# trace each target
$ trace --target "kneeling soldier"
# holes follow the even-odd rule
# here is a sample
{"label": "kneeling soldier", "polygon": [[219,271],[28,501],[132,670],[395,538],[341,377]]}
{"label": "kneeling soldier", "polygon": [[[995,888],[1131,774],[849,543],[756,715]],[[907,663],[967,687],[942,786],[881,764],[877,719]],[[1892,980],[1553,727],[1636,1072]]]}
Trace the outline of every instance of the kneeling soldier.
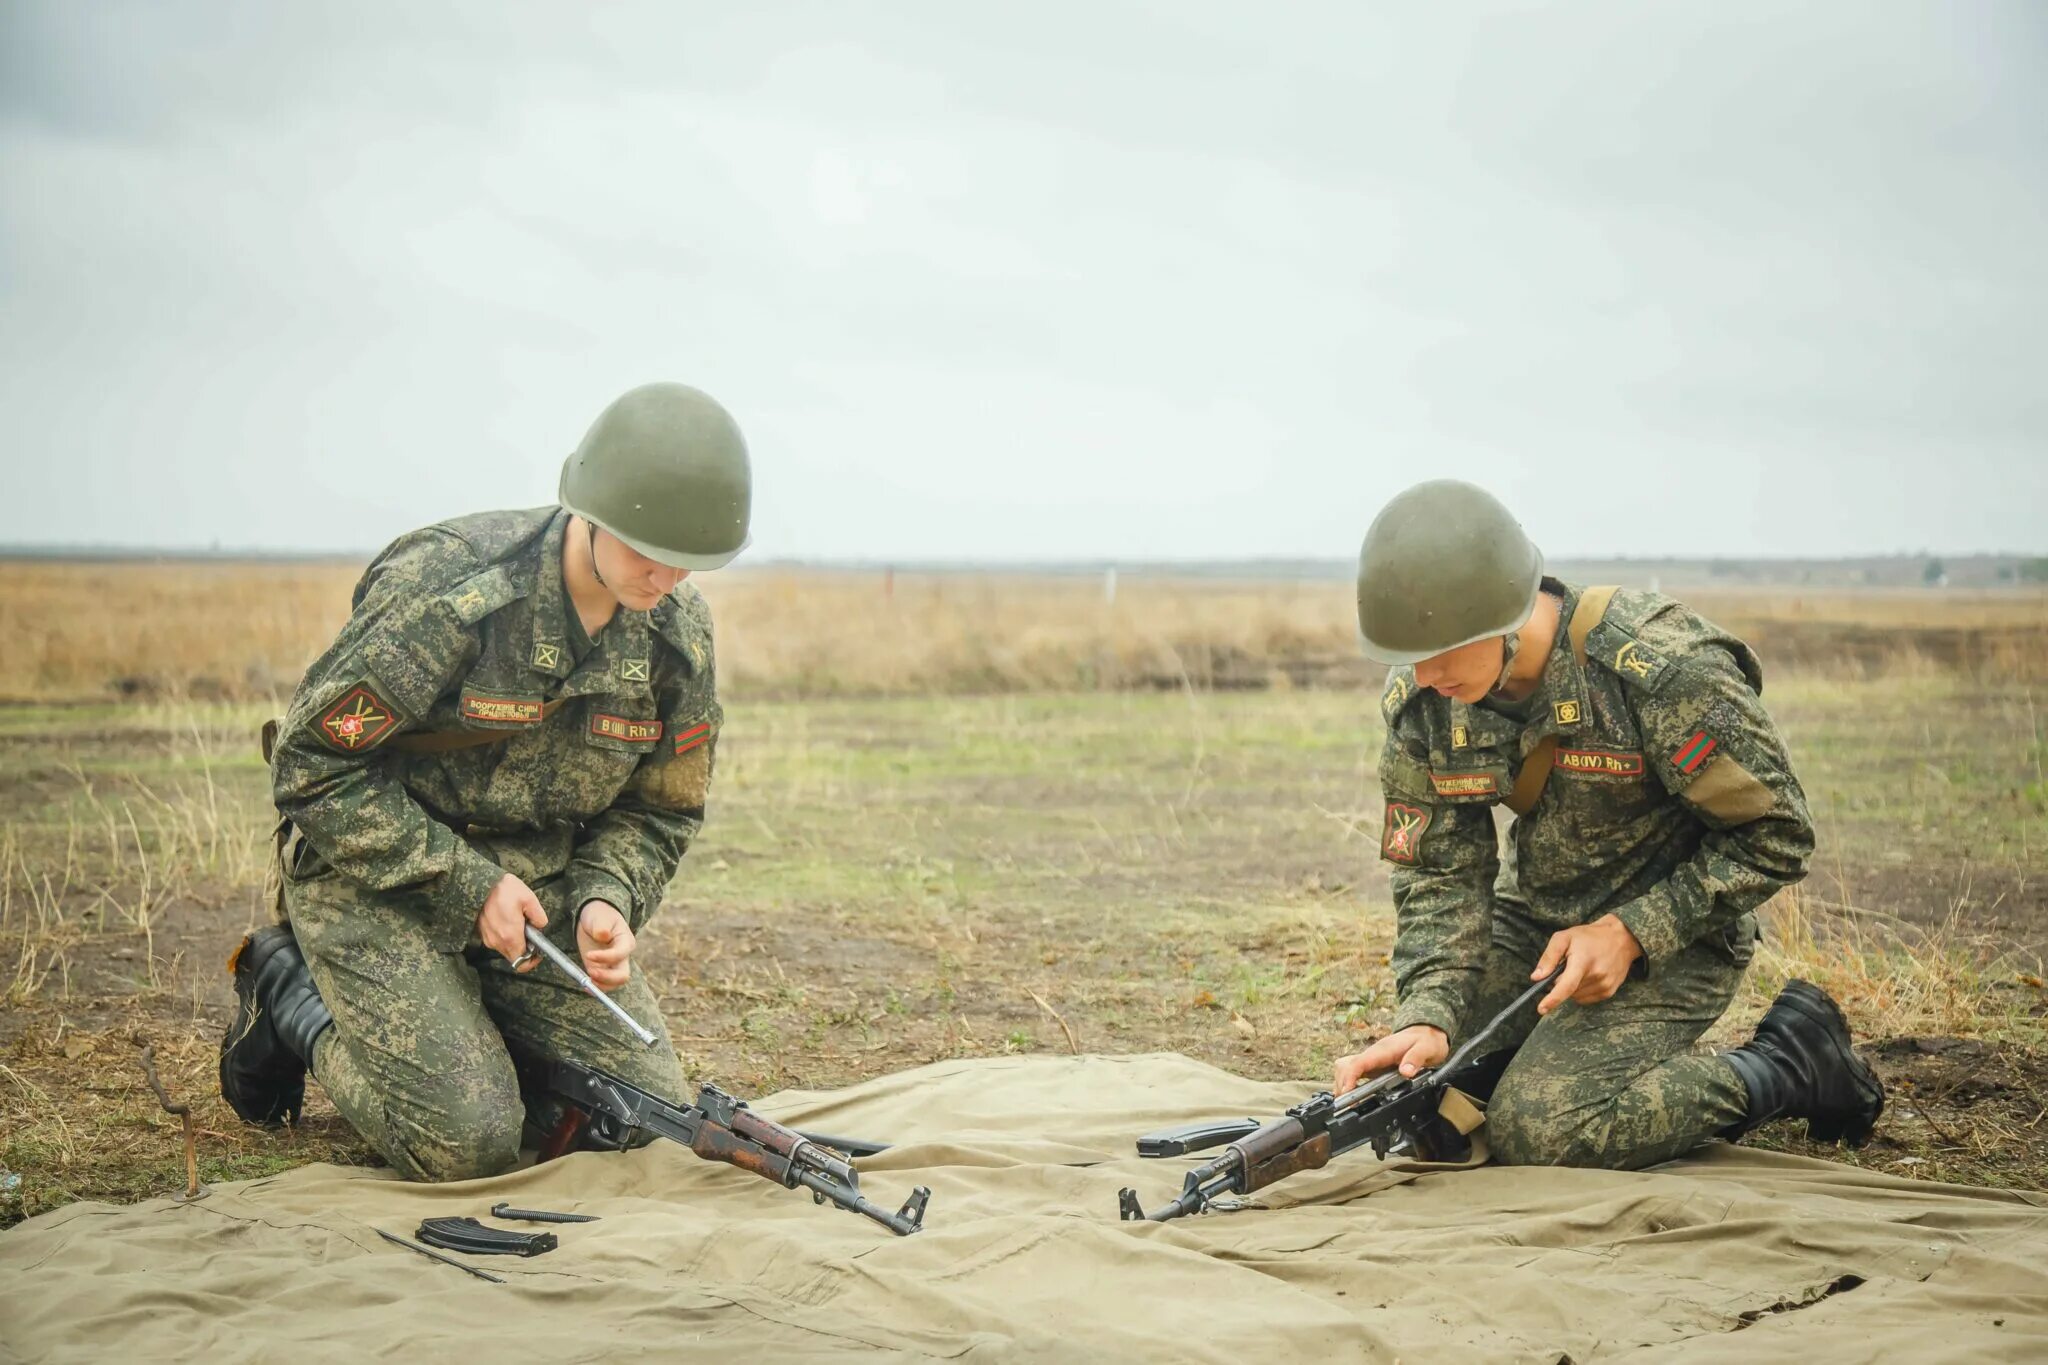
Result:
{"label": "kneeling soldier", "polygon": [[[309,1067],[342,1115],[407,1178],[444,1181],[498,1173],[517,1161],[525,1112],[508,1046],[564,1053],[664,1095],[681,1096],[685,1082],[650,987],[629,968],[636,940],[702,821],[721,716],[714,690],[711,621],[688,573],[723,566],[746,544],[751,469],[740,431],[719,404],[687,386],[655,383],[613,402],[563,466],[558,507],[469,515],[400,537],[374,561],[355,589],[351,620],[306,675],[267,749],[277,810],[284,925],[250,935],[235,955],[238,1013],[221,1047],[222,1094],[246,1122],[269,1124],[298,1117]],[[525,937],[529,923],[580,960],[593,979],[659,1036],[644,1049],[558,971],[542,970]]]}
{"label": "kneeling soldier", "polygon": [[[1782,741],[1760,702],[1761,670],[1752,651],[1673,600],[1648,592],[1578,587],[1543,575],[1541,555],[1504,507],[1477,487],[1445,479],[1399,494],[1374,521],[1361,550],[1357,604],[1366,653],[1392,667],[1380,706],[1388,729],[1379,772],[1386,802],[1381,854],[1389,863],[1398,923],[1393,965],[1401,999],[1390,1036],[1335,1064],[1338,1093],[1389,1067],[1410,1074],[1444,1060],[1450,1048],[1555,967],[1563,971],[1532,1017],[1515,1021],[1520,1047],[1493,1095],[1486,1126],[1493,1155],[1506,1163],[1639,1168],[1675,1157],[1716,1135],[1736,1137],[1774,1118],[1807,1118],[1814,1139],[1862,1144],[1882,1109],[1882,1086],[1855,1054],[1840,1010],[1823,991],[1794,981],[1770,1008],[1751,1043],[1715,1057],[1691,1049],[1730,1004],[1755,949],[1757,905],[1803,877],[1813,845],[1811,818]],[[1493,807],[1514,811],[1501,860]]]}

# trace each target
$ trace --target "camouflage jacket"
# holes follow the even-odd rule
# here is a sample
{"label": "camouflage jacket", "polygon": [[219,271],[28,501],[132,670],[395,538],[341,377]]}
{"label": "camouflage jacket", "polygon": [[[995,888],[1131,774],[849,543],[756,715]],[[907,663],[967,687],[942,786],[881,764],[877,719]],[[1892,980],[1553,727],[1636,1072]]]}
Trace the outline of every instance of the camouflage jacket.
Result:
{"label": "camouflage jacket", "polygon": [[[1801,879],[1814,844],[1810,815],[1783,744],[1760,701],[1761,669],[1750,649],[1677,602],[1649,592],[1620,591],[1587,639],[1584,668],[1569,645],[1568,628],[1583,589],[1546,579],[1563,600],[1556,641],[1525,721],[1416,688],[1411,667],[1391,669],[1381,701],[1388,732],[1379,770],[1386,803],[1380,853],[1389,862],[1398,929],[1393,964],[1401,1001],[1393,1026],[1432,1023],[1457,1039],[1488,949],[1496,907],[1558,929],[1616,913],[1641,944],[1647,971],[1708,933],[1754,932],[1742,918],[1779,889]],[[1493,811],[1513,789],[1527,755],[1554,734],[1551,774],[1536,805],[1509,826],[1503,862]]]}
{"label": "camouflage jacket", "polygon": [[571,653],[572,611],[561,571],[567,512],[550,508],[475,514],[404,535],[378,556],[355,587],[351,620],[300,683],[275,741],[271,765],[274,802],[303,838],[290,855],[294,880],[331,870],[420,914],[450,951],[468,941],[487,893],[508,870],[531,884],[565,873],[570,907],[598,898],[614,903],[637,929],[656,907],[687,845],[701,826],[719,727],[708,608],[687,582],[648,612],[616,611],[579,664]]}

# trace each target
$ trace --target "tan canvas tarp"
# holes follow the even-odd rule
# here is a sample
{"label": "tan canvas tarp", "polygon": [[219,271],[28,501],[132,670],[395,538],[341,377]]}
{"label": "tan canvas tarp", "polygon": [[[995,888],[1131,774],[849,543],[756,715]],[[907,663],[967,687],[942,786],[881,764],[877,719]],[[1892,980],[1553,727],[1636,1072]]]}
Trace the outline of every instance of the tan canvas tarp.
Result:
{"label": "tan canvas tarp", "polygon": [[[1146,1226],[1115,1221],[1117,1187],[1135,1183],[1151,1204],[1177,1187],[1182,1164],[1127,1156],[1140,1130],[1193,1118],[1277,1112],[1309,1087],[1248,1081],[1178,1056],[944,1062],[835,1093],[785,1093],[760,1107],[789,1122],[902,1144],[862,1163],[870,1196],[893,1207],[915,1183],[934,1189],[927,1231],[908,1239],[664,1143],[627,1155],[586,1155],[467,1186],[409,1187],[378,1172],[317,1166],[217,1190],[200,1204],[74,1205],[0,1235],[0,1356],[87,1360],[533,1360],[704,1359],[715,1349],[766,1363],[877,1354],[955,1360],[1418,1361],[2048,1359],[2048,1198],[1905,1181],[1821,1162],[1728,1147],[1643,1175],[1486,1167],[1459,1172],[1396,1170],[1359,1155],[1268,1192],[1270,1208]],[[600,1214],[603,1221],[559,1229],[561,1249],[537,1259],[480,1261],[510,1283],[489,1285],[377,1239],[373,1227],[409,1235],[424,1215],[484,1214],[498,1201]]]}

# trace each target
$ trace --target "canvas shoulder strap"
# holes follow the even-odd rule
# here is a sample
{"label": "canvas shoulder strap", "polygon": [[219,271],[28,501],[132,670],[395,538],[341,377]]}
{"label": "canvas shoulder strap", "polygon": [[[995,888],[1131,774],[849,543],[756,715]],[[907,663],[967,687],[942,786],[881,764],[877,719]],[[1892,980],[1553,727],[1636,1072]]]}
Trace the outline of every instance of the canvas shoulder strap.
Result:
{"label": "canvas shoulder strap", "polygon": [[[1505,804],[1518,816],[1525,815],[1535,807],[1546,786],[1552,770],[1559,737],[1552,735],[1540,741],[1527,756],[1513,788],[1505,798]],[[1568,638],[1574,656],[1583,671],[1587,664],[1587,640],[1604,616],[1618,588],[1611,585],[1587,588],[1581,595],[1568,628]]]}

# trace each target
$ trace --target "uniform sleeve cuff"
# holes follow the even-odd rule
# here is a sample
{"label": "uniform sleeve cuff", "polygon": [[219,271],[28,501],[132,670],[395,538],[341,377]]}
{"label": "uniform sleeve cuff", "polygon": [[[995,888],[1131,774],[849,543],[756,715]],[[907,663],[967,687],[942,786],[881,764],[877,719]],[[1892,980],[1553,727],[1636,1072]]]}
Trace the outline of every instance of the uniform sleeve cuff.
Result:
{"label": "uniform sleeve cuff", "polygon": [[618,909],[636,933],[640,928],[644,917],[636,913],[635,899],[629,887],[619,878],[594,866],[585,865],[574,868],[571,878],[573,910],[579,922],[584,905],[593,900],[603,900]]}
{"label": "uniform sleeve cuff", "polygon": [[453,866],[439,879],[437,901],[450,921],[458,921],[465,936],[470,931],[491,892],[506,873],[502,868],[458,838],[455,842],[456,850]]}
{"label": "uniform sleeve cuff", "polygon": [[1645,962],[1653,969],[1661,965],[1686,945],[1687,940],[1681,935],[1676,916],[1666,898],[1653,892],[1613,912],[1634,937],[1643,951]]}
{"label": "uniform sleeve cuff", "polygon": [[1395,1013],[1390,1029],[1396,1032],[1415,1025],[1428,1025],[1440,1029],[1455,1044],[1459,1034],[1459,1013],[1444,997],[1431,995],[1418,995],[1402,1003]]}

